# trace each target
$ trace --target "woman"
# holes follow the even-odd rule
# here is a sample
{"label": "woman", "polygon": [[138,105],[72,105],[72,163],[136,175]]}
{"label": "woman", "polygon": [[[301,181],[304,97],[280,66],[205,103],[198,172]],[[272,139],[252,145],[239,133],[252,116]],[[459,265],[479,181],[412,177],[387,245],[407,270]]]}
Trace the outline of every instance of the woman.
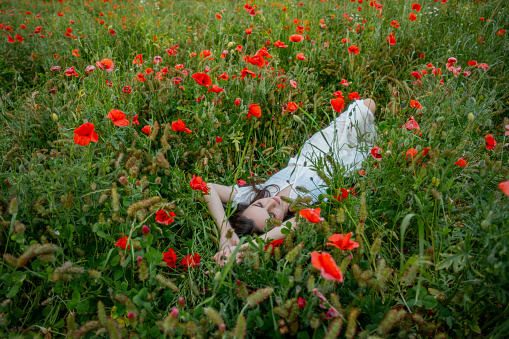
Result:
{"label": "woman", "polygon": [[[282,226],[269,228],[266,222],[272,218],[282,221],[288,220],[295,228],[295,220],[289,212],[289,204],[280,197],[285,197],[293,200],[298,196],[310,196],[316,203],[320,194],[325,193],[327,188],[325,183],[316,172],[313,165],[321,156],[330,155],[344,167],[346,172],[360,169],[361,163],[368,155],[368,150],[376,133],[374,123],[375,102],[371,99],[356,100],[327,127],[307,140],[297,155],[289,160],[288,166],[271,177],[268,181],[263,184],[251,187],[227,186],[216,184],[209,184],[210,189],[209,194],[205,196],[209,210],[213,216],[220,231],[220,251],[213,257],[221,266],[227,262],[226,256],[233,252],[239,241],[239,236],[250,234],[258,234],[263,239],[283,239]],[[237,203],[236,211],[227,219],[222,203],[233,201]]]}

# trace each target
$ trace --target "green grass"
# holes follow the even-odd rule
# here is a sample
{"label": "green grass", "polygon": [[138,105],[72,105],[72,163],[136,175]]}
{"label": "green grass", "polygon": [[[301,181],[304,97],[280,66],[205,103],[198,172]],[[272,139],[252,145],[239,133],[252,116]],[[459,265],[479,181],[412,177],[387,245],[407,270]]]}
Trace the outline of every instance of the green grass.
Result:
{"label": "green grass", "polygon": [[[23,336],[115,337],[215,336],[220,337],[369,337],[503,337],[509,334],[508,308],[509,288],[509,198],[497,186],[509,180],[506,126],[508,124],[508,34],[496,34],[508,27],[509,13],[505,0],[440,2],[420,0],[421,12],[411,10],[413,0],[384,1],[381,13],[367,1],[301,1],[254,1],[261,12],[251,17],[241,1],[193,1],[25,2],[1,1],[0,24],[13,30],[0,29],[0,186],[0,248],[4,255],[0,267],[0,335]],[[300,230],[290,233],[274,255],[254,248],[240,265],[217,266],[211,259],[218,249],[218,232],[199,191],[193,191],[189,184],[193,174],[208,182],[232,185],[235,179],[267,179],[273,171],[282,169],[310,135],[327,126],[337,114],[329,103],[338,89],[346,97],[353,91],[377,101],[376,119],[379,131],[375,145],[384,150],[380,163],[370,157],[363,165],[366,175],[345,176],[342,167],[325,161],[319,167],[333,169],[328,201],[320,204],[325,222],[316,225],[299,219]],[[311,265],[310,252],[329,252],[344,272],[344,283],[330,283]],[[353,232],[361,247],[348,252],[325,245],[331,234]],[[73,143],[74,130],[85,122],[93,122],[100,141],[83,146]],[[105,117],[112,108],[124,111],[130,120],[137,113],[141,125],[118,127]],[[190,75],[205,71],[224,92],[216,94],[195,83]],[[263,68],[244,62],[244,55],[252,56],[265,45],[272,57]],[[110,74],[97,68],[87,75],[84,68],[108,57],[116,67]],[[155,222],[155,212],[162,208],[176,213],[175,221],[167,226]],[[340,189],[355,187],[356,195],[338,203],[331,197]],[[185,254],[200,254],[200,266],[187,268],[180,263]],[[170,247],[177,253],[177,267],[168,267],[162,259]],[[181,118],[192,133],[174,132],[167,125]],[[261,105],[262,117],[245,119],[250,103]],[[302,111],[281,114],[282,107],[291,100],[302,106]],[[402,128],[411,116],[420,124],[420,134]],[[114,246],[118,239],[129,235],[133,241],[127,251]],[[288,39],[301,24],[305,40],[296,44]],[[457,78],[446,66],[452,56],[462,68]],[[498,146],[487,151],[485,135],[493,135]],[[135,77],[149,67],[155,70],[142,83]],[[261,78],[239,78],[245,66]],[[149,137],[140,130],[147,125],[161,127]],[[472,60],[489,65],[487,71],[466,64]],[[427,70],[419,85],[410,73]],[[409,147],[418,150],[413,162],[405,157]],[[22,35],[24,42],[7,43],[8,36]],[[167,66],[168,73],[157,81],[154,74]],[[410,108],[410,99],[419,101],[425,109]],[[385,38],[393,31],[397,44],[389,45]],[[134,57],[143,55],[143,68],[133,64]],[[211,50],[213,61],[198,55],[204,50]],[[80,77],[63,74],[72,65]],[[466,168],[453,165],[460,157],[467,161]],[[347,46],[358,46],[360,54],[349,54]],[[430,62],[443,73],[433,77]],[[283,41],[289,48],[276,48],[273,42]],[[170,55],[166,50],[178,44],[177,54]],[[322,308],[317,290],[328,300]],[[342,315],[330,319],[332,306]],[[127,208],[152,197],[147,205]],[[224,72],[230,77],[228,81],[215,79]],[[142,225],[150,227],[150,235],[143,236]],[[299,297],[308,301],[302,310],[298,305]],[[417,21],[407,20],[411,12],[417,13]],[[295,60],[298,53],[303,53],[307,61]],[[162,56],[162,63],[153,64],[154,56]],[[133,88],[129,95],[122,91],[124,85]],[[391,27],[391,20],[398,20],[400,28]],[[68,27],[76,38],[64,36]],[[307,207],[304,203],[295,203],[296,210]],[[351,84],[348,88],[340,84],[343,78]],[[248,236],[243,242],[262,241]],[[42,32],[29,37],[39,25]],[[61,71],[49,71],[52,66],[61,66]]]}

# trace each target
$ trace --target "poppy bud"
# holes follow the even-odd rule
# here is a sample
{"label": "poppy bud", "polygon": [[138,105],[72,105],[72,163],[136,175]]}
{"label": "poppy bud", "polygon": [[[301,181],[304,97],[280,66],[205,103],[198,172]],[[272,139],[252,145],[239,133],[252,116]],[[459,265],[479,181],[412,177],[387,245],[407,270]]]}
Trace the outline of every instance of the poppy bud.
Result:
{"label": "poppy bud", "polygon": [[59,121],[58,120],[58,115],[54,113],[52,115],[52,120],[55,122]]}
{"label": "poppy bud", "polygon": [[221,272],[217,272],[214,277],[215,282],[216,281],[219,281],[221,278]]}
{"label": "poppy bud", "polygon": [[470,123],[472,123],[474,119],[474,117],[473,113],[469,113],[468,115],[468,119]]}

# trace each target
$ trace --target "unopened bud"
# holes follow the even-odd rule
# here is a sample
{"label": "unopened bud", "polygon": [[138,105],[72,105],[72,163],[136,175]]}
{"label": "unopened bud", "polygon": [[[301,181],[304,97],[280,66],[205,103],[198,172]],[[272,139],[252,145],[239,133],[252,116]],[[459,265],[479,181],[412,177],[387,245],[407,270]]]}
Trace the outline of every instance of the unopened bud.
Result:
{"label": "unopened bud", "polygon": [[181,307],[184,307],[185,305],[185,301],[183,297],[179,297],[178,302]]}
{"label": "unopened bud", "polygon": [[144,225],[143,224],[142,231],[144,235],[148,235],[150,232],[150,230],[148,226]]}
{"label": "unopened bud", "polygon": [[52,120],[55,122],[59,121],[58,120],[58,115],[54,113],[52,115]]}
{"label": "unopened bud", "polygon": [[469,113],[468,115],[468,119],[470,123],[472,123],[474,119],[474,117],[473,113]]}

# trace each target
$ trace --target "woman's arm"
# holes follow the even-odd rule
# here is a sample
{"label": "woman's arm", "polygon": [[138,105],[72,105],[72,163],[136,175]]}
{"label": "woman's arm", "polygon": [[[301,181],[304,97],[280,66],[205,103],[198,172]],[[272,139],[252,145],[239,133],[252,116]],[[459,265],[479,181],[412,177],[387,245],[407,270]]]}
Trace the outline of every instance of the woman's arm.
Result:
{"label": "woman's arm", "polygon": [[[226,241],[231,240],[226,238],[227,232],[232,228],[228,221],[222,204],[231,201],[236,196],[237,190],[233,187],[215,184],[209,184],[210,189],[209,194],[204,196],[205,201],[207,201],[207,206],[210,212],[214,218],[217,226],[220,232],[220,247],[221,249]],[[238,243],[238,237],[236,237]]]}

